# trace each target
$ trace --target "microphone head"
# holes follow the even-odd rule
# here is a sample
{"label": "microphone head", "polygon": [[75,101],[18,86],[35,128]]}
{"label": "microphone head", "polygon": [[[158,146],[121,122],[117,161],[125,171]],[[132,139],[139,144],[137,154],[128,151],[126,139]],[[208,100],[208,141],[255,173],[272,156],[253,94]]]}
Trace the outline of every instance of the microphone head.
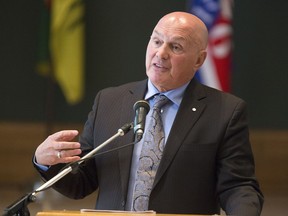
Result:
{"label": "microphone head", "polygon": [[140,100],[136,102],[135,103],[133,106],[134,111],[138,110],[141,106],[142,107],[146,110],[146,113],[148,113],[150,109],[150,107],[149,103],[145,100]]}
{"label": "microphone head", "polygon": [[145,122],[146,116],[150,109],[150,106],[148,102],[144,100],[139,100],[141,101],[137,101],[134,105],[133,108],[135,112],[134,128],[134,132],[136,137],[136,141],[139,142],[142,138],[144,131],[145,126]]}

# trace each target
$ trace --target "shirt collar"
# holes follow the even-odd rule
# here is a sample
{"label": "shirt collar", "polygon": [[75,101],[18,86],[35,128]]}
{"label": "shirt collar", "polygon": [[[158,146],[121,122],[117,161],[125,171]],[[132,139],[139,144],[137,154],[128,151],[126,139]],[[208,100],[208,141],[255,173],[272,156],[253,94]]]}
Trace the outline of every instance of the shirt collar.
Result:
{"label": "shirt collar", "polygon": [[[171,101],[179,107],[183,97],[184,93],[185,90],[189,83],[189,82],[185,84],[178,88],[164,92],[161,93],[162,94],[164,95]],[[145,100],[150,100],[155,94],[159,94],[160,92],[158,90],[152,83],[149,78],[148,80],[148,90],[145,96]]]}

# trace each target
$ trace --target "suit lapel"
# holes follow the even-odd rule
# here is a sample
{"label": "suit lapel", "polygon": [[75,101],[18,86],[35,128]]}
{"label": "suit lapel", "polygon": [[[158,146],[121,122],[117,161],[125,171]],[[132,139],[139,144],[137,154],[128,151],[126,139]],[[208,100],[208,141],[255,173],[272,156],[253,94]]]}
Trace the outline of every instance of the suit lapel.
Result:
{"label": "suit lapel", "polygon": [[193,79],[188,86],[184,94],[183,99],[181,103],[170,132],[165,148],[154,182],[153,188],[155,187],[167,169],[170,165],[177,152],[179,148],[182,144],[186,136],[192,129],[195,124],[200,117],[202,113],[206,106],[201,100],[206,97],[204,90],[200,84]]}
{"label": "suit lapel", "polygon": [[[121,108],[121,114],[120,112],[121,117],[120,120],[121,124],[129,123],[131,122],[126,122],[130,120],[133,121],[135,115],[133,110],[133,106],[136,101],[141,100],[143,99],[147,88],[147,80],[145,80],[140,82],[132,84],[127,90],[127,94],[124,97]],[[121,181],[122,191],[125,196],[127,192],[131,165],[132,157],[134,146],[132,146],[123,149],[119,151],[118,155],[119,159],[119,168]],[[133,131],[130,131],[129,133],[125,135],[119,145],[124,145],[130,143],[134,141],[134,135]]]}

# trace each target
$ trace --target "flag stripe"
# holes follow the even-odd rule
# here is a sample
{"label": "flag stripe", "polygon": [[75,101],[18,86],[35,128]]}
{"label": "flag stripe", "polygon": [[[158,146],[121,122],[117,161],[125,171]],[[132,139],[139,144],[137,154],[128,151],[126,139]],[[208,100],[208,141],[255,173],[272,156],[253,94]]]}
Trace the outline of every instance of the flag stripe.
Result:
{"label": "flag stripe", "polygon": [[232,14],[232,0],[189,0],[189,11],[193,14],[199,17],[206,25],[208,29],[209,33],[209,38],[207,52],[208,50],[207,58],[202,66],[197,73],[197,78],[203,83],[214,88],[225,91],[231,91],[231,82],[232,40],[232,28],[231,24]]}

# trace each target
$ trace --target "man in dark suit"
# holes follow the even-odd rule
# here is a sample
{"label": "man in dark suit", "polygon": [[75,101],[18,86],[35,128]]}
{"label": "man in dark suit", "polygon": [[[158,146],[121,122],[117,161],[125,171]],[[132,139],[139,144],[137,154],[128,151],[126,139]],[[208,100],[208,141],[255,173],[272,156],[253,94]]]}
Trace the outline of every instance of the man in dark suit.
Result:
{"label": "man in dark suit", "polygon": [[[145,99],[152,105],[154,101],[153,96],[160,93],[169,98],[169,103],[162,108],[162,117],[165,134],[165,146],[160,164],[157,171],[149,198],[148,209],[154,210],[158,213],[196,214],[218,214],[221,207],[227,214],[252,216],[260,215],[263,202],[263,197],[254,174],[254,161],[250,143],[247,121],[246,105],[244,101],[230,94],[221,92],[198,83],[193,77],[206,58],[206,51],[208,32],[203,22],[191,14],[180,12],[174,12],[162,17],[154,29],[147,48],[146,57],[146,73],[149,79],[102,90],[96,96],[92,110],[89,115],[83,131],[78,142],[70,141],[79,133],[74,130],[60,131],[48,137],[36,150],[34,163],[44,179],[50,179],[67,163],[81,159],[78,155],[84,155],[105,141],[117,132],[118,128],[134,119],[133,103],[141,99]],[[133,187],[137,174],[137,168],[143,141],[123,149],[99,156],[81,165],[77,173],[69,174],[54,185],[55,189],[66,196],[76,199],[82,198],[98,189],[97,209],[131,210],[133,205]],[[113,141],[104,150],[111,149],[134,141],[134,134],[130,131],[127,135]],[[147,120],[151,117],[148,113]]]}

